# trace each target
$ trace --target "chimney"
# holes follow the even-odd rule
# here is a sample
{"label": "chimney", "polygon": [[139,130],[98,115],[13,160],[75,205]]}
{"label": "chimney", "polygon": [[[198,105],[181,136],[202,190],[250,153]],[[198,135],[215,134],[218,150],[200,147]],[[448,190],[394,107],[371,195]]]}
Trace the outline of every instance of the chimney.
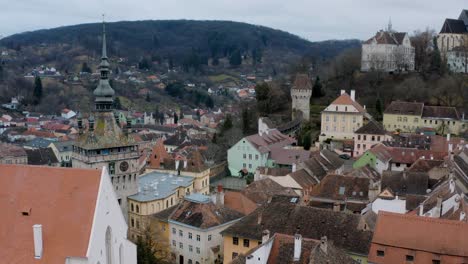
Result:
{"label": "chimney", "polygon": [[338,203],[334,203],[333,206],[333,211],[338,212],[340,211],[340,204]]}
{"label": "chimney", "polygon": [[450,133],[448,133],[446,138],[447,140],[448,143],[450,141],[450,137],[451,137]]}
{"label": "chimney", "polygon": [[179,165],[180,161],[178,160],[176,160],[175,163],[175,170],[178,170],[179,169]]}
{"label": "chimney", "polygon": [[341,90],[340,96],[341,94],[342,96],[345,92],[345,90]]}
{"label": "chimney", "polygon": [[216,200],[216,205],[220,206],[223,205],[224,205],[224,196],[223,187],[220,183],[217,187]]}
{"label": "chimney", "polygon": [[320,249],[326,254],[327,254],[327,247],[328,245],[327,238],[328,237],[325,236],[321,237],[320,245]]}
{"label": "chimney", "polygon": [[439,195],[437,198],[436,209],[435,207],[434,213],[434,217],[440,218],[442,214],[442,197]]}
{"label": "chimney", "polygon": [[465,221],[466,219],[466,213],[465,212],[461,212],[460,215],[460,219],[458,220],[462,221]]}
{"label": "chimney", "polygon": [[455,182],[453,178],[452,177],[449,181],[450,194],[451,192],[452,194],[455,190]]}
{"label": "chimney", "polygon": [[366,105],[363,105],[363,108],[366,109]]}
{"label": "chimney", "polygon": [[301,253],[302,241],[302,237],[301,235],[297,233],[294,237],[294,256],[293,260],[295,261],[299,261],[300,259]]}
{"label": "chimney", "polygon": [[35,259],[41,259],[43,254],[43,248],[42,229],[42,225],[38,224],[34,224],[36,225],[33,225],[33,229],[34,245],[34,251]]}
{"label": "chimney", "polygon": [[422,204],[424,203],[420,204],[419,209],[419,216],[423,216],[424,212],[424,204]]}
{"label": "chimney", "polygon": [[262,212],[259,212],[257,222],[258,225],[261,225],[262,223]]}
{"label": "chimney", "polygon": [[187,169],[187,160],[184,160],[183,165],[185,170],[186,167]]}
{"label": "chimney", "polygon": [[453,144],[449,143],[448,146],[448,151],[450,155],[453,151]]}
{"label": "chimney", "polygon": [[292,166],[292,172],[296,172],[297,168],[297,167],[296,163],[293,163]]}
{"label": "chimney", "polygon": [[353,89],[352,88],[350,96],[353,101],[355,101],[355,90]]}
{"label": "chimney", "polygon": [[264,230],[262,234],[262,244],[264,244],[269,240],[270,236],[270,231],[268,230]]}

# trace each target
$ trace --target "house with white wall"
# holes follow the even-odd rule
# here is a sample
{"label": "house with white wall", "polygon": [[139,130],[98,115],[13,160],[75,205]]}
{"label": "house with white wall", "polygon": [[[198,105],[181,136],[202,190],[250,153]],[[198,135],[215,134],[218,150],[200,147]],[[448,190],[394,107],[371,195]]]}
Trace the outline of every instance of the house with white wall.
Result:
{"label": "house with white wall", "polygon": [[0,228],[0,258],[2,263],[25,263],[108,264],[136,264],[136,246],[127,239],[127,225],[117,200],[107,170],[62,168],[19,165],[0,165],[0,184],[4,187],[0,192],[0,206],[1,210],[8,213],[4,215],[2,224]]}

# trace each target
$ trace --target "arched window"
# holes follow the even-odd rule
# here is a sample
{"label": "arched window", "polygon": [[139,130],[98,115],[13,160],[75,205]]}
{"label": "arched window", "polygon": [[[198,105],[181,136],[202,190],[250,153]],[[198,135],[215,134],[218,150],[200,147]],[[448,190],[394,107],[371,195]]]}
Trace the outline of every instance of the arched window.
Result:
{"label": "arched window", "polygon": [[106,231],[105,238],[105,242],[106,254],[107,264],[112,264],[112,232],[110,227],[108,226]]}
{"label": "arched window", "polygon": [[134,205],[135,204],[131,203],[131,210],[133,213],[134,209]]}
{"label": "arched window", "polygon": [[124,253],[123,246],[124,245],[120,244],[119,251],[119,264],[124,264]]}
{"label": "arched window", "polygon": [[136,205],[136,212],[139,213],[140,212],[139,209],[139,205]]}

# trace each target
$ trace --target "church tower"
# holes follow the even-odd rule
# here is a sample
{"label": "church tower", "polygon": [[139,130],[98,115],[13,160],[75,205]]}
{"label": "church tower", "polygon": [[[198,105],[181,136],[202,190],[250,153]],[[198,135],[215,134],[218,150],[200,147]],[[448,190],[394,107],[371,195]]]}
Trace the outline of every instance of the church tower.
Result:
{"label": "church tower", "polygon": [[307,74],[298,74],[293,85],[291,89],[292,107],[292,118],[293,120],[299,117],[301,113],[303,120],[310,120],[310,98],[312,94],[312,84]]}
{"label": "church tower", "polygon": [[121,129],[118,112],[114,112],[114,98],[115,92],[109,82],[109,62],[107,57],[105,24],[103,22],[102,49],[102,55],[99,67],[100,73],[100,78],[98,86],[93,92],[95,99],[95,103],[94,111],[88,117],[87,128],[80,113],[78,117],[79,136],[73,145],[72,166],[78,168],[90,168],[99,169],[106,168],[110,176],[117,198],[126,219],[128,215],[127,208],[127,197],[138,192],[139,160],[140,155],[137,144],[131,134],[131,123],[128,118],[126,128]]}

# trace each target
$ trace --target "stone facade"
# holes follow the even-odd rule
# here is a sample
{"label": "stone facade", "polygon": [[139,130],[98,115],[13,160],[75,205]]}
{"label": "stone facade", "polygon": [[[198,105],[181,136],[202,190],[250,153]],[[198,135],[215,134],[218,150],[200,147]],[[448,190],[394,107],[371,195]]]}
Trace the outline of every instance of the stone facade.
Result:
{"label": "stone facade", "polygon": [[312,85],[309,77],[305,74],[298,74],[294,83],[293,87],[291,88],[292,108],[292,119],[296,119],[298,117],[297,114],[299,112],[301,113],[304,120],[310,120],[310,98],[312,94]]}

